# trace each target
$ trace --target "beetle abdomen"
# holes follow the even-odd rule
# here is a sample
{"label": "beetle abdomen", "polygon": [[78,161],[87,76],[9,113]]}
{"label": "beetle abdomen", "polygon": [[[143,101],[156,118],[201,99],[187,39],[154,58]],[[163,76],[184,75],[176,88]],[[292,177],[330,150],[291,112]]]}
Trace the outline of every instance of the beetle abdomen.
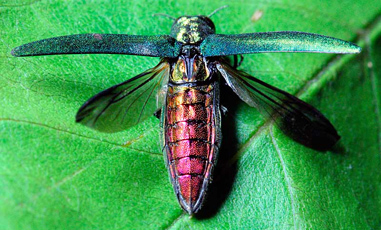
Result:
{"label": "beetle abdomen", "polygon": [[220,114],[218,104],[213,102],[219,97],[216,82],[208,85],[192,87],[182,86],[169,86],[167,95],[166,106],[166,111],[164,124],[165,138],[165,146],[168,166],[172,182],[179,201],[183,208],[191,214],[198,211],[203,201],[218,150],[220,139]]}

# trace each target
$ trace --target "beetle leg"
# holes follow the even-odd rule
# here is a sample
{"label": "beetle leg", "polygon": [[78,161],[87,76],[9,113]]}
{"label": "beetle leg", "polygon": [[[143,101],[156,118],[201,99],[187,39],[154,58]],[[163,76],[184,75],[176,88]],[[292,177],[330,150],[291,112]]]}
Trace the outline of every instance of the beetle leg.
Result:
{"label": "beetle leg", "polygon": [[224,116],[226,116],[228,112],[228,110],[225,106],[221,105],[220,104],[221,111]]}
{"label": "beetle leg", "polygon": [[238,60],[238,55],[234,55],[234,62],[233,66],[235,69],[239,67],[242,63],[244,58],[242,54],[239,54],[240,58],[239,63]]}
{"label": "beetle leg", "polygon": [[153,115],[157,118],[160,119],[162,110],[161,108],[157,110],[156,110]]}

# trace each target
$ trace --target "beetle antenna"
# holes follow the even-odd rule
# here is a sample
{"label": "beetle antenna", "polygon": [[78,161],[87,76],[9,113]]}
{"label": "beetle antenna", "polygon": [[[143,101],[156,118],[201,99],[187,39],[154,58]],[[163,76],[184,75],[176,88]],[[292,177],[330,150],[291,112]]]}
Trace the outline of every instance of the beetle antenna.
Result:
{"label": "beetle antenna", "polygon": [[229,5],[225,5],[221,7],[220,7],[215,10],[210,14],[208,16],[209,18],[219,11],[228,7],[229,7]]}
{"label": "beetle antenna", "polygon": [[161,13],[156,13],[151,16],[161,16],[166,17],[171,19],[176,20],[176,18],[167,14]]}

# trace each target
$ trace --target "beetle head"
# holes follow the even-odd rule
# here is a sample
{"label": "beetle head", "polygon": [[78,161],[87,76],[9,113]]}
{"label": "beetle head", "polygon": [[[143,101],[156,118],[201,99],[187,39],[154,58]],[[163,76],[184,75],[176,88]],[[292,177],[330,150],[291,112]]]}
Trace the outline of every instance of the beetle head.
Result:
{"label": "beetle head", "polygon": [[178,41],[187,44],[194,44],[202,42],[209,34],[215,34],[215,28],[214,24],[208,16],[199,16],[184,16],[177,18],[172,26],[170,35]]}

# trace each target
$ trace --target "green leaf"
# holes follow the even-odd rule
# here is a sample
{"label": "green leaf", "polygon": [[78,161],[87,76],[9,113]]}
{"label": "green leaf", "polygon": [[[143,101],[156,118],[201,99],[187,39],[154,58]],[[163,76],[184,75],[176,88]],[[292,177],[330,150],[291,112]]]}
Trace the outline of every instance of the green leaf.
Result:
{"label": "green leaf", "polygon": [[[376,229],[381,226],[381,8],[378,1],[353,0],[347,1],[239,1],[229,3],[230,7],[212,16],[218,33],[231,34],[289,30],[317,33],[355,42],[363,47],[361,55],[305,54],[268,54],[246,55],[241,68],[275,86],[297,95],[322,111],[336,127],[342,139],[336,148],[324,154],[305,147],[289,139],[268,121],[263,120],[258,112],[232,96],[226,103],[230,113],[223,119],[223,143],[218,166],[207,202],[198,216],[190,218],[181,210],[172,189],[159,145],[159,121],[153,117],[126,131],[114,134],[103,134],[74,123],[74,117],[81,104],[97,92],[130,78],[158,63],[156,58],[116,55],[74,55],[15,58],[10,55],[11,48],[39,39],[79,33],[118,33],[148,35],[169,34],[171,19],[151,16],[155,13],[164,13],[176,17],[182,15],[207,14],[228,2],[211,2],[187,0],[169,1],[130,1],[107,3],[103,1],[48,1],[1,1],[0,46],[2,75],[0,79],[1,106],[0,111],[0,225],[2,229],[145,229],[149,228],[194,229],[216,228],[223,229]],[[254,22],[250,19],[254,13],[262,16]]]}

